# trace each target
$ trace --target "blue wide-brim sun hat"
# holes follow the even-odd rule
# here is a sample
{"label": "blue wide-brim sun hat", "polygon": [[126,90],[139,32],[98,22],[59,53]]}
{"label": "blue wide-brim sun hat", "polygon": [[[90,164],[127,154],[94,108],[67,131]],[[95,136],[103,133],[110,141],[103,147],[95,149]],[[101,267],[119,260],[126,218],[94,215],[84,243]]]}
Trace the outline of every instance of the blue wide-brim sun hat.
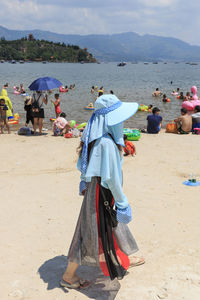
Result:
{"label": "blue wide-brim sun hat", "polygon": [[136,113],[139,107],[139,104],[135,102],[121,102],[115,95],[111,94],[108,94],[98,97],[94,105],[95,111],[99,109],[106,108],[107,108],[119,102],[122,104],[115,110],[109,112],[107,115],[107,126],[111,126],[124,122]]}

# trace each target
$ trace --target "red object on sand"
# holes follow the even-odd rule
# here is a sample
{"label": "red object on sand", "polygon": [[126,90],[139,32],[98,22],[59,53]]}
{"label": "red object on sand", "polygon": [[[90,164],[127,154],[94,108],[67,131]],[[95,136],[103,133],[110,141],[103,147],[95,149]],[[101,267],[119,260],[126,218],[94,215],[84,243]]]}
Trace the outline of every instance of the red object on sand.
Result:
{"label": "red object on sand", "polygon": [[64,137],[67,138],[72,138],[72,133],[66,133]]}

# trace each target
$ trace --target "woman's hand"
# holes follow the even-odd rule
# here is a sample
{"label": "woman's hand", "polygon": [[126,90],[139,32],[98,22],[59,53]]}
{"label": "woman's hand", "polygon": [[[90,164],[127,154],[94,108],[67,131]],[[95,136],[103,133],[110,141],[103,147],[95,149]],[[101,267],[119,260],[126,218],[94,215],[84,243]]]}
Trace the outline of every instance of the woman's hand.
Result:
{"label": "woman's hand", "polygon": [[122,209],[117,208],[117,221],[121,223],[128,224],[132,219],[132,210],[129,204],[126,208]]}

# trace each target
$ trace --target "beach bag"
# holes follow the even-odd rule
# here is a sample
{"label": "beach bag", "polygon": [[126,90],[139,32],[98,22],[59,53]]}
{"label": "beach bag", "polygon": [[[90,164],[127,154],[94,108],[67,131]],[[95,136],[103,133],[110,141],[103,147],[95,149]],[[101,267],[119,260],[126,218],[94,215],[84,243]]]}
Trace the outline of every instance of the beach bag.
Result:
{"label": "beach bag", "polygon": [[104,189],[101,185],[101,181],[99,177],[97,179],[99,185],[99,189],[102,195],[104,203],[104,205],[106,209],[109,214],[111,220],[112,228],[117,227],[118,223],[117,218],[117,212],[109,202],[108,202],[104,193]]}
{"label": "beach bag", "polygon": [[18,131],[18,135],[23,135],[30,136],[31,134],[31,129],[27,127],[21,127]]}
{"label": "beach bag", "polygon": [[166,125],[166,132],[169,133],[177,133],[177,128],[175,123],[173,122],[169,123]]}
{"label": "beach bag", "polygon": [[200,135],[200,128],[194,128],[193,131],[194,134]]}

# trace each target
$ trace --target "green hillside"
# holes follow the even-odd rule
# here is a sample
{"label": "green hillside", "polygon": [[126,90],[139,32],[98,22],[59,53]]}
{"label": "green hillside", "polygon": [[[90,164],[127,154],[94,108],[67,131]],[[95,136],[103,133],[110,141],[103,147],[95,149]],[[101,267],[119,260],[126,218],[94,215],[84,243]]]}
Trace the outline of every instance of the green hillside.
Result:
{"label": "green hillside", "polygon": [[4,38],[1,38],[0,43],[0,60],[21,60],[38,61],[69,62],[96,62],[96,59],[91,55],[93,54],[88,53],[87,48],[82,49],[76,45],[68,45],[59,42],[55,43],[50,41],[42,40],[35,40],[33,36],[31,35],[27,38],[23,38],[16,40],[9,41]]}

